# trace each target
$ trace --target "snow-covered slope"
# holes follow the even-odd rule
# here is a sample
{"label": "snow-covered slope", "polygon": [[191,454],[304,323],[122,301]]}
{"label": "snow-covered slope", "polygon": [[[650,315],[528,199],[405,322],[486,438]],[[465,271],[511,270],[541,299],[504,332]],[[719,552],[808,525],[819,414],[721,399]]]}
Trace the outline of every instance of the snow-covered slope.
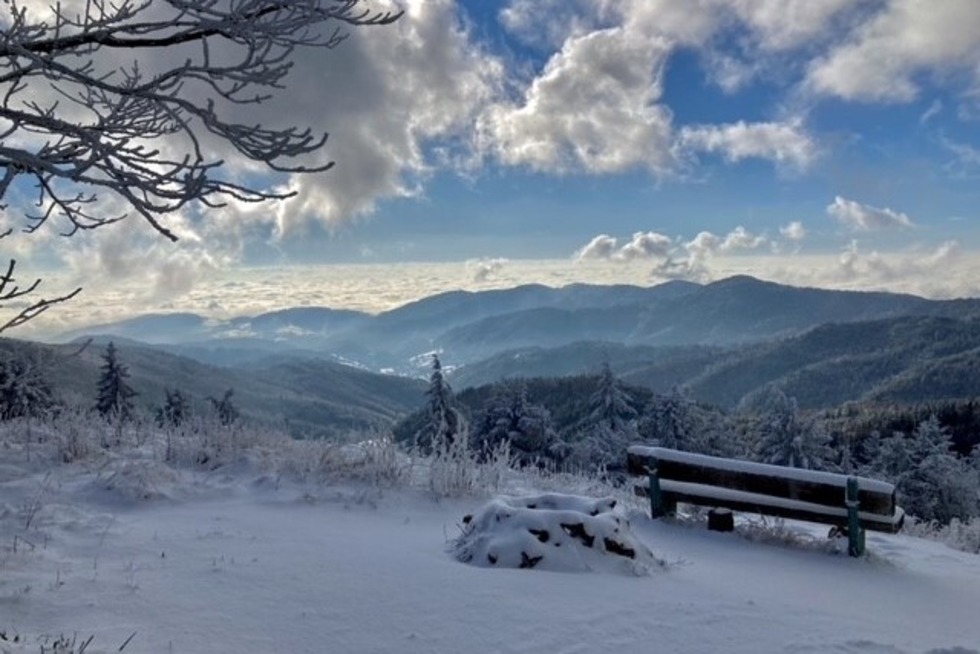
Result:
{"label": "snow-covered slope", "polygon": [[[0,470],[0,633],[0,652],[38,652],[62,634],[89,652],[160,652],[414,652],[425,653],[650,651],[655,652],[846,652],[878,654],[980,652],[980,558],[912,537],[869,534],[869,557],[856,560],[833,552],[833,546],[777,543],[773,531],[743,527],[740,534],[708,533],[700,523],[652,522],[636,509],[627,512],[634,537],[668,565],[643,575],[475,567],[455,560],[450,545],[461,534],[463,516],[477,511],[488,498],[436,502],[419,487],[379,490],[370,486],[313,484],[260,473],[256,464],[231,466],[207,473],[173,469],[151,461],[58,467],[49,472],[8,445]],[[792,525],[803,534],[824,533],[823,528]],[[769,536],[761,541],[746,537],[763,531]]]}

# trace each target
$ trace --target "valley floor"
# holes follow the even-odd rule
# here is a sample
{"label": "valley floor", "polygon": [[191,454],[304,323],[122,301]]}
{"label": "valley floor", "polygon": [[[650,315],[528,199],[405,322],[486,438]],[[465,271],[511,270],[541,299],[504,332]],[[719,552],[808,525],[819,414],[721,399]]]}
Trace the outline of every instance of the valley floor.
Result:
{"label": "valley floor", "polygon": [[124,652],[416,652],[423,653],[652,651],[657,652],[843,652],[887,654],[980,652],[980,557],[911,537],[869,534],[869,557],[859,560],[814,549],[706,532],[703,526],[651,521],[637,512],[631,516],[635,533],[670,565],[647,576],[475,568],[457,562],[447,552],[447,541],[458,534],[461,517],[479,506],[480,500],[436,502],[418,492],[291,484],[245,471],[225,475],[182,472],[154,479],[160,498],[134,502],[109,489],[105,471],[72,472],[70,467],[22,476],[12,466],[0,467],[0,632],[0,652],[36,652],[62,633],[78,645],[94,636],[86,653],[117,651],[134,632]]}

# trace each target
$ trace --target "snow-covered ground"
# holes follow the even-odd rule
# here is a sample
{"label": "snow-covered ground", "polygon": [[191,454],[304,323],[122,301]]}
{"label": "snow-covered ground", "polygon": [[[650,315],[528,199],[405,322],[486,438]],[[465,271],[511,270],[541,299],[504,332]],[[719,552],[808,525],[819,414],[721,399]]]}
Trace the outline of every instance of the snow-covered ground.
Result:
{"label": "snow-covered ground", "polygon": [[[879,654],[980,652],[980,557],[916,538],[868,533],[869,556],[854,560],[826,546],[777,543],[774,538],[707,532],[701,524],[654,522],[635,509],[626,510],[634,537],[667,564],[630,571],[600,566],[590,573],[467,565],[453,557],[451,542],[460,535],[465,514],[479,515],[488,497],[436,502],[424,489],[289,481],[245,464],[208,472],[176,471],[160,463],[108,461],[62,466],[27,464],[22,450],[0,442],[0,633],[0,652],[39,652],[63,635],[88,652],[168,652],[416,652],[423,653],[648,651],[655,652],[849,652]],[[825,527],[792,526],[805,534],[825,534]]]}

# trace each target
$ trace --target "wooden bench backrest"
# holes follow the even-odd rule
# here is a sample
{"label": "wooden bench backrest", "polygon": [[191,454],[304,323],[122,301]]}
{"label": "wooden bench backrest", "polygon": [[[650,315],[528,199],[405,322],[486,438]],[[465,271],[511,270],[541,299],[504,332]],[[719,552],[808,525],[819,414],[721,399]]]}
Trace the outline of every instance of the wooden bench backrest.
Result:
{"label": "wooden bench backrest", "polygon": [[[837,508],[845,507],[848,475],[798,469],[708,456],[655,447],[633,446],[628,449],[627,469],[630,475],[645,476],[652,465],[656,466],[659,479],[692,483]],[[889,517],[896,513],[895,486],[889,483],[858,476],[859,490],[859,512]]]}

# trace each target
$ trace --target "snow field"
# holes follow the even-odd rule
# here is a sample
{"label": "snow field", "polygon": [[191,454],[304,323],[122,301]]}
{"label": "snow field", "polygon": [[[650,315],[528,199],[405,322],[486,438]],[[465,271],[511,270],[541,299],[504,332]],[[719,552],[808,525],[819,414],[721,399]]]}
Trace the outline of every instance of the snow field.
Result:
{"label": "snow field", "polygon": [[573,512],[577,517],[608,508],[607,489],[594,484],[593,501],[578,504],[553,493],[551,503],[541,503],[540,490],[569,491],[578,495],[593,481],[566,479],[564,488],[542,488],[544,479],[510,474],[506,498],[494,503],[486,496],[436,501],[424,486],[402,483],[391,488],[360,482],[331,483],[269,472],[258,455],[211,471],[175,469],[137,451],[65,466],[25,459],[15,445],[0,442],[0,633],[0,653],[38,652],[60,635],[91,641],[86,653],[114,652],[135,633],[124,652],[398,652],[438,653],[647,651],[670,652],[843,652],[881,654],[977,654],[980,650],[980,559],[937,543],[902,535],[868,534],[869,557],[856,559],[833,553],[824,527],[785,522],[785,528],[739,526],[738,534],[707,533],[702,524],[650,520],[639,510],[617,506],[617,515],[629,520],[632,538],[666,566],[642,577],[603,566],[608,557],[592,557],[576,573],[465,565],[453,558],[453,545],[466,528],[463,516],[503,510]]}

